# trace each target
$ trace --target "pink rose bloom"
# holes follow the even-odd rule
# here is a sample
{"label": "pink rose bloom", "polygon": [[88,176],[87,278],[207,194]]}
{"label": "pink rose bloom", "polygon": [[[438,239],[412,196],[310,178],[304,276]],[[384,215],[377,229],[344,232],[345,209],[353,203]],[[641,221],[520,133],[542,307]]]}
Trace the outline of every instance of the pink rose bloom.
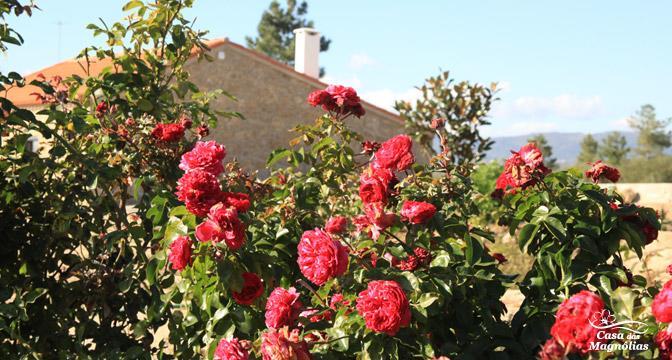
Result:
{"label": "pink rose bloom", "polygon": [[407,296],[399,284],[394,281],[380,280],[376,280],[368,283],[367,289],[359,293],[356,304],[356,308],[358,312],[365,320],[366,327],[376,332],[385,333],[391,336],[395,335],[401,327],[407,327],[410,323],[411,317],[411,313]]}
{"label": "pink rose bloom", "polygon": [[384,204],[380,203],[369,203],[364,205],[364,210],[369,223],[368,229],[371,237],[375,240],[380,236],[381,232],[394,224],[397,220],[397,215],[390,212],[385,212]]}
{"label": "pink rose bloom", "polygon": [[410,137],[406,135],[398,135],[382,143],[380,149],[375,154],[375,160],[379,167],[390,169],[394,169],[401,171],[408,169],[415,161],[412,151],[412,141]]}
{"label": "pink rose bloom", "polygon": [[304,232],[298,246],[298,261],[299,267],[303,275],[314,284],[321,285],[331,278],[337,277],[341,275],[346,271],[348,264],[348,253],[345,247],[338,241],[334,240],[325,232],[317,228],[315,230],[311,230]]}
{"label": "pink rose bloom", "polygon": [[214,141],[207,141],[205,142],[197,142],[192,150],[183,154],[179,166],[179,168],[186,172],[194,170],[200,170],[209,172],[216,176],[222,173],[224,169],[222,162],[226,155],[226,148]]}
{"label": "pink rose bloom", "polygon": [[672,280],[668,280],[670,281],[666,282],[660,292],[655,296],[651,305],[652,313],[658,322],[667,323],[672,322]]}
{"label": "pink rose bloom", "polygon": [[565,356],[565,350],[563,346],[554,339],[550,337],[542,347],[537,357],[541,360],[562,360]]}
{"label": "pink rose bloom", "polygon": [[192,251],[191,250],[191,239],[187,236],[178,236],[170,245],[170,251],[168,257],[169,262],[172,264],[171,266],[173,270],[181,270],[190,264]]}
{"label": "pink rose bloom", "polygon": [[245,360],[249,359],[249,355],[248,351],[244,345],[236,338],[233,338],[229,340],[221,339],[214,353],[214,360]]}
{"label": "pink rose bloom", "polygon": [[340,216],[336,216],[328,219],[328,220],[325,226],[325,231],[331,234],[339,234],[345,232],[347,225],[347,218]]}
{"label": "pink rose bloom", "polygon": [[245,242],[245,226],[239,219],[237,212],[234,208],[226,208],[223,204],[219,203],[211,208],[205,221],[197,226],[195,230],[195,234],[197,239],[202,242],[212,241],[217,242],[224,241],[229,248],[233,250],[239,249]]}
{"label": "pink rose bloom", "polygon": [[176,195],[180,201],[184,202],[187,209],[192,213],[201,217],[207,215],[211,207],[218,203],[222,200],[223,194],[220,184],[215,176],[208,172],[197,170],[185,173],[178,181]]}
{"label": "pink rose bloom", "polygon": [[286,326],[292,326],[297,319],[303,305],[302,304],[299,298],[300,294],[296,292],[295,288],[291,287],[288,289],[277,287],[272,291],[267,300],[265,311],[265,323],[267,327],[277,329]]}
{"label": "pink rose bloom", "polygon": [[594,316],[601,316],[605,307],[603,300],[596,294],[586,290],[583,290],[578,293],[565,300],[559,307],[556,313],[556,319],[550,331],[552,337],[567,348],[569,352],[577,352],[584,355],[590,352],[590,344],[602,341],[597,338],[599,330],[609,332],[611,330],[600,330],[591,325],[591,321],[595,322],[600,320]]}
{"label": "pink rose bloom", "polygon": [[299,334],[299,330],[295,329],[290,332],[286,326],[281,329],[269,329],[262,334],[261,351],[263,360],[308,360],[312,359],[306,342],[300,339]]}
{"label": "pink rose bloom", "polygon": [[436,212],[436,207],[432,204],[424,202],[412,201],[405,201],[402,206],[401,212],[401,216],[409,222],[413,224],[420,224],[425,222],[429,220]]}

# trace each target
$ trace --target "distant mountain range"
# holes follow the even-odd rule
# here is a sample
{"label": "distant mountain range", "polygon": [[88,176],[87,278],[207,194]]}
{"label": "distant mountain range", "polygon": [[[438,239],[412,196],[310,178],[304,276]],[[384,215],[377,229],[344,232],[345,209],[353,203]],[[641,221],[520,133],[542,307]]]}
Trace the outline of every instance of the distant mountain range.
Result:
{"label": "distant mountain range", "polygon": [[[557,160],[559,165],[566,164],[574,164],[580,151],[580,145],[583,138],[586,134],[582,133],[547,132],[543,134],[552,148],[553,155]],[[523,145],[527,143],[527,139],[539,133],[515,136],[499,137],[492,137],[495,142],[491,149],[486,156],[486,160],[499,159],[503,159],[508,157],[511,150],[517,150]],[[637,144],[637,132],[621,132],[626,138],[628,147],[635,148]],[[595,133],[591,135],[599,142],[610,133],[609,132]]]}

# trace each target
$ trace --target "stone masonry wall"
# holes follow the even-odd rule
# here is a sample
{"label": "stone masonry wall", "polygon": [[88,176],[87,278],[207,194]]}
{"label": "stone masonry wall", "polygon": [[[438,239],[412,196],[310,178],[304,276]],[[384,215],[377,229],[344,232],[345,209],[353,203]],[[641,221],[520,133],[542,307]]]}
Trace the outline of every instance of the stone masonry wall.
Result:
{"label": "stone masonry wall", "polygon": [[[245,115],[245,120],[233,119],[221,119],[209,137],[226,145],[229,155],[237,158],[246,169],[263,170],[268,156],[274,148],[287,148],[290,140],[297,136],[288,131],[300,123],[312,123],[322,112],[309,106],[306,102],[307,94],[318,88],[319,84],[283,70],[233,45],[227,43],[212,50],[213,62],[201,61],[194,61],[187,66],[192,81],[203,90],[223,89],[237,98],[237,102],[232,101],[222,95],[213,105],[216,110],[237,111]],[[346,120],[353,129],[362,134],[365,138],[380,141],[404,132],[403,122],[389,114],[365,105],[367,114],[360,119],[353,118]]]}

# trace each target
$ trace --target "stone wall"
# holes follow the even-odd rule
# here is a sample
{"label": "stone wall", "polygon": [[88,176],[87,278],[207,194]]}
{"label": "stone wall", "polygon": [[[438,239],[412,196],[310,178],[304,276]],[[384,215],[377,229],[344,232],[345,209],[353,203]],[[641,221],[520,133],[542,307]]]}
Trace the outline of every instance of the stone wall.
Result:
{"label": "stone wall", "polygon": [[[213,62],[195,60],[187,65],[192,81],[203,90],[223,89],[236,97],[238,101],[232,101],[223,96],[212,104],[215,109],[229,111],[237,111],[245,115],[245,120],[235,119],[221,119],[216,128],[211,131],[210,137],[226,145],[229,155],[237,158],[244,167],[250,169],[263,170],[268,156],[273,149],[287,147],[290,140],[296,137],[295,133],[290,133],[290,129],[301,123],[311,123],[323,112],[309,106],[306,102],[307,94],[321,86],[319,82],[308,79],[290,69],[283,69],[263,58],[233,44],[227,43],[212,50]],[[380,141],[404,132],[403,122],[396,116],[365,104],[367,114],[361,119],[354,118],[346,120],[353,129],[362,134],[365,138]]]}

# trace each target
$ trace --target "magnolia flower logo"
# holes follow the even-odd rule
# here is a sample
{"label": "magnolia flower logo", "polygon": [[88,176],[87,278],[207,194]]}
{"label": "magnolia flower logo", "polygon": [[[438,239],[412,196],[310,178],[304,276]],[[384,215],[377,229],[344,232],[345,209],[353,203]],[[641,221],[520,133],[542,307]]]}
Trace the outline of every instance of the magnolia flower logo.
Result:
{"label": "magnolia flower logo", "polygon": [[598,312],[594,313],[590,321],[592,325],[593,324],[599,324],[601,328],[602,327],[607,327],[612,324],[616,322],[615,316],[611,314],[609,310],[605,309],[600,312]]}
{"label": "magnolia flower logo", "polygon": [[589,321],[592,327],[602,330],[611,329],[620,329],[629,331],[636,334],[641,334],[645,333],[646,324],[642,322],[631,320],[625,320],[617,322],[615,317],[609,310],[605,309],[594,313]]}

